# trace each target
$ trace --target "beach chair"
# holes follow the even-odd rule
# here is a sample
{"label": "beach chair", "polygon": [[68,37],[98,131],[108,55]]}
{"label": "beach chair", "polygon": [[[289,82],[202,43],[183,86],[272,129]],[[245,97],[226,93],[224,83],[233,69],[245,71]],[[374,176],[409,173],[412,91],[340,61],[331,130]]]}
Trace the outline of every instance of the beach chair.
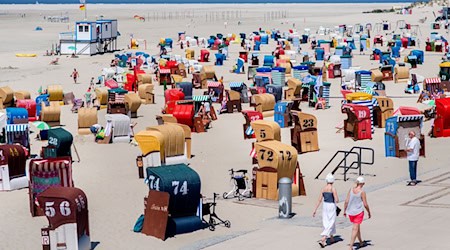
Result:
{"label": "beach chair", "polygon": [[73,104],[74,102],[75,97],[73,93],[74,92],[68,92],[70,93],[65,93],[64,96],[64,100],[63,98],[64,105]]}
{"label": "beach chair", "polygon": [[14,96],[17,102],[17,100],[19,100],[30,99],[31,97],[30,92],[28,91],[16,91],[14,92]]}
{"label": "beach chair", "polygon": [[28,178],[26,175],[26,154],[23,147],[19,145],[0,145],[0,155],[1,159],[0,164],[0,191],[9,191],[23,188],[28,187]]}
{"label": "beach chair", "polygon": [[80,108],[78,112],[78,134],[81,135],[87,135],[91,134],[91,132],[90,127],[93,125],[98,123],[98,120],[97,109],[93,108]]}
{"label": "beach chair", "polygon": [[242,110],[241,99],[241,93],[233,90],[227,90],[227,99],[228,97],[227,104],[227,113],[233,113],[234,109],[235,109],[239,112],[243,111]]}
{"label": "beach chair", "polygon": [[7,107],[11,107],[14,106],[14,91],[8,86],[2,86],[4,87],[0,87],[0,109],[3,109]]}
{"label": "beach chair", "polygon": [[140,98],[138,94],[133,92],[131,92],[126,94],[125,95],[124,100],[127,106],[127,110],[130,112],[131,118],[137,118],[137,112],[142,103]]}
{"label": "beach chair", "polygon": [[111,131],[110,133],[112,140],[113,143],[120,142],[125,143],[129,143],[131,139],[131,129],[130,125],[131,123],[131,119],[129,116],[122,114],[107,114],[106,116],[105,114],[105,119],[110,125],[111,126],[109,130]]}
{"label": "beach chair", "polygon": [[37,120],[36,111],[36,104],[35,100],[29,99],[25,99],[21,100],[17,100],[16,103],[16,107],[23,108],[24,108],[27,110],[28,114],[28,120],[31,121],[35,121]]}
{"label": "beach chair", "polygon": [[29,196],[30,212],[33,217],[38,216],[43,216],[45,211],[45,210],[36,205],[36,200],[38,195],[43,192],[50,187],[56,186],[67,187],[73,187],[74,185],[72,178],[72,161],[70,157],[58,157],[60,158],[42,159],[33,159],[29,164]]}
{"label": "beach chair", "polygon": [[51,101],[49,105],[48,106],[43,102],[41,103],[41,107],[40,120],[46,122],[48,125],[53,126],[59,126],[60,124],[61,109],[60,104],[58,101]]}
{"label": "beach chair", "polygon": [[179,82],[181,83],[177,83],[176,86],[177,88],[181,89],[184,94],[184,100],[190,100],[192,99],[193,91],[193,86],[191,82]]}
{"label": "beach chair", "polygon": [[138,93],[142,103],[145,104],[154,104],[154,96],[153,92],[154,86],[153,84],[142,84],[138,86]]}
{"label": "beach chair", "polygon": [[37,196],[37,200],[39,207],[45,209],[45,214],[49,222],[48,226],[41,228],[42,241],[45,248],[48,249],[61,249],[63,245],[65,249],[70,250],[68,249],[86,250],[91,249],[91,243],[89,233],[88,201],[86,195],[81,189],[70,187],[50,187]]}
{"label": "beach chair", "polygon": [[274,95],[267,93],[263,93],[265,94],[257,94],[252,96],[255,102],[255,111],[257,111],[263,114],[263,117],[270,117],[274,115],[275,97]]}
{"label": "beach chair", "polygon": [[215,65],[222,66],[223,64],[224,58],[224,54],[218,53],[215,54],[216,60]]}
{"label": "beach chair", "polygon": [[77,113],[79,109],[83,107],[84,105],[84,101],[81,99],[74,99],[73,101],[73,105],[71,109],[72,113]]}
{"label": "beach chair", "polygon": [[269,55],[265,55],[264,58],[263,66],[266,67],[273,67],[274,65],[274,56]]}
{"label": "beach chair", "polygon": [[245,63],[243,59],[241,58],[237,58],[236,69],[235,68],[234,73],[240,74],[244,73],[244,63]]}
{"label": "beach chair", "polygon": [[62,85],[49,85],[47,89],[48,91],[49,96],[49,100],[50,102],[55,101],[60,102],[61,105],[64,105],[63,98],[64,100],[64,97]]}
{"label": "beach chair", "polygon": [[394,81],[395,83],[404,82],[408,82],[409,80],[409,68],[405,66],[401,67],[395,67],[394,70]]}

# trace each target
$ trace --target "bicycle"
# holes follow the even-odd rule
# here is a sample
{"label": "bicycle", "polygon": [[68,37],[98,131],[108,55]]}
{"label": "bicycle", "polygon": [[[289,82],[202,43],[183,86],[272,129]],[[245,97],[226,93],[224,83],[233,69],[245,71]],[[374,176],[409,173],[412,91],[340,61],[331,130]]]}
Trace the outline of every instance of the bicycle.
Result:
{"label": "bicycle", "polygon": [[[251,185],[249,183],[249,179],[247,175],[246,175],[248,171],[246,170],[240,170],[234,171],[234,169],[229,169],[230,175],[230,180],[233,184],[233,189],[228,192],[224,192],[223,194],[223,198],[226,199],[230,198],[231,195],[233,195],[233,199],[237,197],[239,201],[245,200],[244,199],[244,197],[249,198],[251,198],[253,194],[252,191]],[[239,173],[236,176],[235,173]],[[243,190],[242,194],[241,190]]]}

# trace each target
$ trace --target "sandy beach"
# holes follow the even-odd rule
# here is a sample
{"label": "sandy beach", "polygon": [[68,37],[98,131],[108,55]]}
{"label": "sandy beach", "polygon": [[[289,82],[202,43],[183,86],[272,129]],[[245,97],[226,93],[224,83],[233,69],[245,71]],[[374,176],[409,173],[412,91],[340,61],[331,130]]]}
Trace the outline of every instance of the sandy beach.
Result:
{"label": "sandy beach", "polygon": [[[219,227],[213,233],[207,229],[177,236],[164,241],[132,231],[135,221],[144,211],[143,198],[148,194],[148,187],[138,176],[135,159],[141,153],[138,147],[125,143],[95,144],[93,136],[77,136],[77,115],[72,113],[69,105],[62,108],[61,124],[72,133],[81,161],[73,165],[73,182],[86,193],[89,204],[89,219],[92,242],[98,242],[96,249],[261,249],[289,248],[317,249],[322,225],[320,217],[311,217],[323,180],[313,179],[337,150],[347,150],[354,146],[369,147],[375,149],[375,165],[364,168],[367,193],[373,216],[362,224],[363,238],[372,242],[366,249],[445,249],[450,203],[450,169],[449,138],[426,138],[426,157],[419,160],[418,174],[424,185],[406,187],[409,174],[407,160],[385,156],[384,129],[376,128],[372,140],[354,141],[337,132],[335,126],[347,118],[341,111],[340,78],[329,80],[331,87],[330,109],[315,110],[302,103],[302,110],[317,116],[320,151],[298,155],[298,160],[304,178],[307,195],[293,198],[295,216],[288,220],[279,220],[277,202],[248,200],[240,202],[234,199],[218,201],[217,214],[231,221],[231,228]],[[394,26],[398,20],[420,25],[420,49],[424,51],[426,38],[430,36],[430,23],[440,6],[415,8],[412,15],[361,13],[375,9],[387,9],[399,4],[296,4],[274,5],[270,4],[214,5],[87,5],[88,20],[94,20],[100,16],[118,20],[120,36],[117,47],[127,50],[130,34],[146,41],[147,50],[140,50],[155,56],[159,51],[157,45],[160,38],[171,37],[176,41],[178,32],[207,37],[212,34],[249,33],[259,29],[268,30],[275,28],[285,31],[294,27],[300,32],[306,27],[314,31],[320,26],[333,27],[341,24],[376,23],[387,20]],[[48,65],[53,56],[42,56],[57,43],[59,33],[73,31],[75,21],[83,20],[84,12],[79,10],[77,5],[2,5],[0,12],[0,30],[3,34],[0,40],[0,86],[8,85],[14,90],[29,90],[34,99],[40,86],[61,84],[65,92],[73,92],[79,98],[87,91],[91,77],[99,77],[103,68],[108,67],[114,54],[75,57],[61,56],[58,65]],[[243,115],[238,113],[220,115],[207,133],[192,133],[192,153],[196,156],[189,160],[190,166],[198,172],[202,181],[201,189],[204,196],[211,197],[213,192],[222,193],[229,190],[228,168],[252,170],[250,154],[252,140],[243,140],[242,134]],[[0,192],[0,249],[41,249],[40,229],[48,224],[46,217],[31,217],[29,210],[28,188],[9,192]],[[155,104],[141,106],[134,131],[140,131],[157,123],[155,116],[161,113],[164,103],[163,86],[155,86]],[[425,105],[416,103],[418,95],[406,95],[404,91],[406,84],[386,81],[387,95],[393,99],[394,107],[409,106],[425,109]],[[215,67],[217,76],[223,76],[226,89],[229,82],[243,81],[250,85],[245,74],[229,74],[240,50],[239,44],[229,46],[230,60],[225,61],[224,66]],[[437,77],[443,53],[426,52],[424,64],[410,72],[426,77]],[[347,249],[352,224],[341,215],[337,221],[338,234],[344,240],[327,248],[332,249]],[[357,171],[350,171],[350,181],[343,181],[342,171],[337,171],[335,184],[342,202],[357,176]],[[378,61],[369,61],[370,50],[363,55],[354,50],[353,65],[369,70],[378,67]],[[69,23],[49,22],[43,16],[70,16]],[[31,134],[32,152],[36,154],[45,143],[34,139],[35,134]],[[272,39],[268,45],[262,47],[261,54],[270,54],[277,46]],[[290,128],[282,128],[282,142],[290,145]],[[70,75],[74,67],[80,72],[79,84],[74,84]],[[15,53],[37,53],[35,58],[18,58]],[[106,109],[101,109],[98,116],[100,124],[105,124]],[[184,55],[184,50],[175,44],[172,54]],[[422,133],[426,135],[432,124],[425,121]],[[147,17],[145,22],[134,20],[133,15]],[[288,14],[286,18],[277,17],[283,10]],[[428,20],[422,24],[417,21],[425,16]],[[402,52],[402,58],[409,53],[409,48]],[[308,45],[302,44],[303,51],[308,51]],[[243,109],[254,109],[243,103]],[[38,26],[42,27],[43,31],[33,31]],[[206,65],[214,65],[213,59]],[[445,30],[438,31],[445,36]],[[204,90],[194,90],[198,94]],[[270,13],[275,16],[269,20]],[[196,57],[200,49],[196,48]]]}

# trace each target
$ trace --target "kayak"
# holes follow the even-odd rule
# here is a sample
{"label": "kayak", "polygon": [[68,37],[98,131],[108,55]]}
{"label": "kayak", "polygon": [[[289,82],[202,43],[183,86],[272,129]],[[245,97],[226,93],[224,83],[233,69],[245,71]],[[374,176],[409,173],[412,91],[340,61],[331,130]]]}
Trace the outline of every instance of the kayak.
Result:
{"label": "kayak", "polygon": [[36,54],[23,54],[19,53],[15,55],[17,56],[15,57],[35,57],[38,55]]}

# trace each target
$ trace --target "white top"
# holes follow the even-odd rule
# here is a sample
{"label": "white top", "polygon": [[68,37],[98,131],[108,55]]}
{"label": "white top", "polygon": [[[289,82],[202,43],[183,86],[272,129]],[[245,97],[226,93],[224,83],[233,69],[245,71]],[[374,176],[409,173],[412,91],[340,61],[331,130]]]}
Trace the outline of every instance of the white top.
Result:
{"label": "white top", "polygon": [[420,147],[420,140],[415,137],[413,137],[413,138],[407,141],[406,149],[412,149],[412,151],[407,152],[407,159],[410,161],[418,161],[419,159]]}
{"label": "white top", "polygon": [[362,199],[361,195],[362,191],[356,194],[354,194],[353,189],[353,187],[350,191],[350,196],[348,206],[346,212],[349,216],[350,215],[354,216],[359,214],[364,211],[364,208]]}

